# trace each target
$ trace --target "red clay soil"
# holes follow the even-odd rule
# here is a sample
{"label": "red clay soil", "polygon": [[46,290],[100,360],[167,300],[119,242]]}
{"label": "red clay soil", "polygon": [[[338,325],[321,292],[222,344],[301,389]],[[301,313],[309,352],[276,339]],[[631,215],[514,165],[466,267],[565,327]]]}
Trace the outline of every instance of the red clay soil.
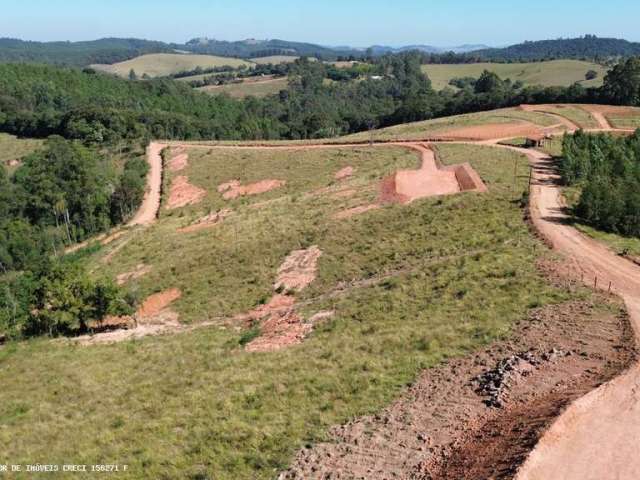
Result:
{"label": "red clay soil", "polygon": [[534,105],[522,104],[519,108],[524,111],[544,113],[546,115],[554,118],[569,131],[573,132],[583,127],[575,123],[568,118],[558,113],[560,111],[564,108],[570,107],[572,105],[556,104],[542,104]]}
{"label": "red clay soil", "polygon": [[[245,347],[246,351],[257,352],[277,351],[288,346],[302,343],[304,339],[313,329],[313,322],[322,319],[316,315],[306,322],[297,314],[295,306],[295,298],[291,295],[283,295],[277,292],[267,304],[262,305],[247,313],[236,316],[234,320],[244,322],[246,327],[259,326],[260,336],[248,343]],[[275,291],[299,292],[304,289],[316,278],[317,262],[322,253],[316,245],[307,249],[294,251],[287,257],[278,271],[278,275],[274,287]]]}
{"label": "red clay soil", "polygon": [[434,137],[446,140],[489,140],[499,138],[518,137],[544,134],[544,130],[538,126],[528,122],[513,122],[515,123],[493,124],[489,124],[457,128],[438,133]]}
{"label": "red clay soil", "polygon": [[[536,447],[516,478],[523,480],[553,479],[574,480],[610,478],[623,479],[636,479],[640,470],[640,458],[637,447],[640,437],[640,398],[638,386],[640,382],[640,364],[635,362],[629,371],[574,402],[558,419]],[[556,165],[548,155],[535,151],[510,148],[528,155],[533,168],[533,183],[530,199],[531,218],[536,228],[549,244],[573,263],[580,272],[584,282],[615,293],[624,299],[636,334],[640,341],[640,266],[617,255],[608,248],[571,227],[564,203]]]}
{"label": "red clay soil", "polygon": [[380,202],[385,203],[397,202],[402,203],[409,203],[421,198],[443,195],[448,195],[471,190],[486,192],[486,186],[470,165],[457,165],[441,168],[437,163],[434,151],[423,144],[411,144],[411,148],[420,152],[422,156],[422,164],[419,170],[401,170],[383,180],[381,187]]}
{"label": "red clay soil", "polygon": [[149,273],[152,269],[152,267],[144,264],[138,264],[134,270],[117,275],[116,279],[117,285],[123,285],[128,282],[142,277]]}
{"label": "red clay soil", "polygon": [[151,142],[147,148],[147,161],[150,167],[147,179],[147,186],[142,203],[137,213],[128,224],[129,226],[142,225],[148,225],[155,222],[160,204],[160,196],[162,180],[162,162],[161,153],[165,145],[155,142]]}
{"label": "red clay soil", "polygon": [[207,194],[206,190],[190,184],[186,176],[178,176],[172,181],[170,189],[169,196],[167,203],[167,209],[174,209],[199,203]]}
{"label": "red clay soil", "polygon": [[354,172],[354,168],[352,166],[348,166],[338,171],[333,177],[337,180],[342,180],[348,178],[352,176]]}
{"label": "red clay soil", "polygon": [[216,225],[223,221],[234,212],[230,209],[223,209],[219,211],[211,213],[199,219],[191,225],[178,229],[178,233],[190,233],[202,230]]}
{"label": "red clay soil", "polygon": [[317,262],[323,252],[315,245],[306,249],[293,251],[287,257],[278,270],[277,278],[274,284],[274,290],[279,291],[302,291],[315,280],[317,269]]}
{"label": "red clay soil", "polygon": [[158,315],[172,303],[181,297],[181,292],[178,288],[174,288],[151,295],[145,300],[136,313],[137,320],[141,323],[151,320]]}
{"label": "red clay soil", "polygon": [[235,199],[242,196],[261,194],[284,186],[287,182],[280,180],[269,179],[242,186],[238,180],[232,180],[218,186],[218,192],[223,194],[223,198],[227,200]]}
{"label": "red clay soil", "polygon": [[171,152],[172,157],[168,163],[168,169],[172,172],[177,172],[182,170],[188,166],[188,155],[184,148],[177,147],[179,148],[173,148]]}
{"label": "red clay soil", "polygon": [[[289,469],[280,475],[279,480],[363,479],[468,480],[512,478],[515,470],[555,416],[571,401],[622,371],[634,357],[632,333],[625,315],[595,313],[593,305],[585,302],[571,302],[534,311],[515,327],[508,340],[497,342],[483,350],[452,360],[422,372],[414,384],[391,405],[375,415],[358,418],[330,430],[328,442],[301,448]],[[610,301],[602,296],[601,303]]]}

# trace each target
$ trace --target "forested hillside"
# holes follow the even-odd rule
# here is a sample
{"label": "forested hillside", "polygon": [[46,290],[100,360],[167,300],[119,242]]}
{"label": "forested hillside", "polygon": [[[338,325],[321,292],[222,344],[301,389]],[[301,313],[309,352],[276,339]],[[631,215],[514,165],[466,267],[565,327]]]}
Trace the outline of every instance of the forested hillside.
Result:
{"label": "forested hillside", "polygon": [[536,41],[530,41],[504,48],[486,49],[473,52],[471,56],[492,61],[533,61],[557,59],[605,59],[611,57],[627,57],[640,55],[640,43],[633,43],[626,40],[611,38],[600,38],[592,35],[577,38]]}
{"label": "forested hillside", "polygon": [[81,67],[96,63],[114,63],[124,61],[148,53],[172,52],[172,47],[162,42],[133,39],[106,38],[93,41],[77,42],[39,42],[5,38],[0,38],[0,63],[13,62],[44,63]]}

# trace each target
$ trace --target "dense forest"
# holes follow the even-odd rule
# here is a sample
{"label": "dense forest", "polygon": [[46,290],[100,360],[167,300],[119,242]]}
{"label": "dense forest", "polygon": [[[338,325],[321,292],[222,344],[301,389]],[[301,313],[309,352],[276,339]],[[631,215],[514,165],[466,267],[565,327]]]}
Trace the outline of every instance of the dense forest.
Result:
{"label": "dense forest", "polygon": [[106,63],[111,64],[127,60],[148,53],[157,53],[172,52],[173,48],[169,45],[162,42],[132,39],[107,38],[93,41],[75,42],[45,42],[25,41],[7,38],[0,38],[0,63],[6,63],[10,62],[41,63],[82,67],[97,63]]}
{"label": "dense forest", "polygon": [[564,181],[569,185],[577,185],[581,187],[581,193],[579,201],[575,208],[575,213],[595,227],[605,231],[640,237],[640,130],[629,138],[617,138],[607,134],[592,135],[579,132],[572,136],[565,136],[563,143],[563,158],[561,164],[561,170]]}

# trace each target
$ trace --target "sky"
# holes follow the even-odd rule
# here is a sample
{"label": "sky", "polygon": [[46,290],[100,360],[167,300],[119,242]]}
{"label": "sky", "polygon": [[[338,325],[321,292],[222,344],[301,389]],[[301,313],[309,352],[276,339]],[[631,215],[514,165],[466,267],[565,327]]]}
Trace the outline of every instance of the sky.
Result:
{"label": "sky", "polygon": [[375,44],[397,46],[415,44],[454,46],[468,43],[501,46],[532,40],[579,36],[589,34],[640,41],[640,30],[637,25],[640,14],[640,2],[636,0],[537,0],[533,2],[509,0],[209,0],[0,0],[0,36],[42,41],[61,40],[88,40],[105,37],[131,37],[182,43],[196,37],[207,37],[221,40],[266,39],[274,38],[336,46],[343,45],[362,47]]}

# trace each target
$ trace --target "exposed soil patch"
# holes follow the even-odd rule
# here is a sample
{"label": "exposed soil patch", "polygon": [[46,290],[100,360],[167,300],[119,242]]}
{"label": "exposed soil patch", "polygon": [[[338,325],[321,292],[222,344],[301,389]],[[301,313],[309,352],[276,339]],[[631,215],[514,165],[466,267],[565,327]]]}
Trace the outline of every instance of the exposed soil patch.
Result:
{"label": "exposed soil patch", "polygon": [[278,274],[273,288],[277,291],[300,291],[304,289],[316,278],[317,262],[322,253],[318,246],[313,246],[306,249],[293,251],[285,260],[278,270]]}
{"label": "exposed soil patch", "polygon": [[138,264],[134,270],[120,274],[116,277],[116,281],[118,285],[123,285],[128,282],[142,277],[149,273],[152,269],[152,267],[148,265],[142,264]]}
{"label": "exposed soil patch", "polygon": [[380,203],[387,203],[397,202],[402,203],[409,203],[417,199],[434,196],[455,194],[464,191],[486,191],[486,187],[478,175],[469,164],[449,166],[441,168],[436,159],[434,151],[422,144],[412,144],[411,148],[420,152],[422,156],[422,163],[420,168],[416,170],[401,170],[383,180],[381,187]]}
{"label": "exposed soil patch", "polygon": [[160,205],[160,196],[162,181],[162,162],[161,153],[165,145],[155,142],[151,142],[147,148],[147,161],[150,167],[147,179],[147,186],[142,203],[137,213],[130,221],[128,225],[132,226],[137,225],[149,225],[155,222]]}
{"label": "exposed soil patch", "polygon": [[501,138],[526,136],[533,135],[543,135],[545,130],[538,126],[527,122],[513,122],[515,123],[493,124],[489,124],[457,128],[438,133],[436,137],[440,139],[459,140],[489,140]]}
{"label": "exposed soil patch", "polygon": [[189,183],[187,176],[178,176],[172,181],[170,189],[169,196],[167,203],[167,209],[173,209],[199,203],[207,194],[206,190],[200,188]]}
{"label": "exposed soil patch", "polygon": [[289,293],[302,291],[315,279],[318,259],[322,253],[316,245],[307,249],[294,251],[285,259],[278,271],[278,275],[274,284],[275,293],[267,304],[262,305],[247,313],[236,316],[234,320],[244,322],[247,328],[259,328],[259,336],[244,346],[246,350],[252,352],[259,352],[276,351],[292,345],[300,344],[313,329],[314,322],[322,321],[334,313],[320,312],[306,321],[300,317],[296,310],[294,295],[284,295],[278,292],[285,291]]}
{"label": "exposed soil patch", "polygon": [[354,168],[352,166],[348,166],[338,171],[333,177],[337,180],[342,180],[348,178],[352,176],[354,172]]}
{"label": "exposed soil patch", "polygon": [[[422,372],[415,384],[390,406],[377,415],[363,417],[333,429],[330,434],[331,441],[300,450],[291,468],[281,474],[280,479],[388,479],[392,478],[473,480],[489,478],[510,478],[552,420],[571,401],[621,372],[634,358],[632,332],[625,314],[596,314],[593,305],[585,302],[572,302],[533,311],[528,318],[517,325],[508,340],[497,342],[481,351]],[[608,302],[607,297],[601,297],[600,302]]]}
{"label": "exposed soil patch", "polygon": [[238,180],[232,180],[218,186],[218,192],[222,194],[224,199],[229,200],[244,196],[262,194],[281,187],[285,185],[286,181],[280,180],[268,179],[242,186]]}
{"label": "exposed soil patch", "polygon": [[168,163],[168,169],[172,172],[177,172],[182,170],[188,166],[188,154],[184,148],[180,147],[173,147],[170,152],[172,156]]}
{"label": "exposed soil patch", "polygon": [[357,194],[359,192],[355,189],[343,189],[345,190],[341,190],[337,191],[330,196],[333,198],[340,199],[347,198],[351,197]]}
{"label": "exposed soil patch", "polygon": [[148,297],[140,307],[136,313],[136,316],[139,323],[152,323],[153,318],[160,314],[172,303],[181,297],[181,292],[178,288],[174,288],[154,294]]}
{"label": "exposed soil patch", "polygon": [[201,218],[191,225],[183,228],[178,229],[178,232],[183,233],[189,233],[202,230],[216,225],[221,222],[226,218],[234,212],[230,209],[223,209],[219,211],[211,213]]}

